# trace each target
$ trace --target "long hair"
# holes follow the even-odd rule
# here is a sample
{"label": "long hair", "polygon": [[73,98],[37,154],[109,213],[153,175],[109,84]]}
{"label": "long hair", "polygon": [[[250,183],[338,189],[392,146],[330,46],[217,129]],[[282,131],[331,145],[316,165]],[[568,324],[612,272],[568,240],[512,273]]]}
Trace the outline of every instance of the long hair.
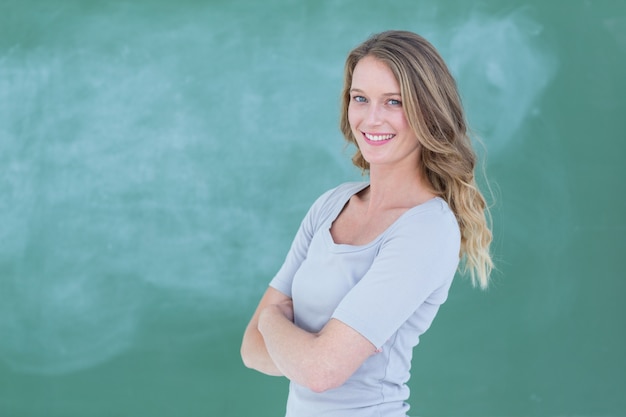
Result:
{"label": "long hair", "polygon": [[364,171],[369,171],[369,165],[359,150],[348,120],[348,109],[350,102],[350,90],[355,66],[363,57],[370,56],[386,64],[393,73],[399,85],[405,116],[421,145],[420,169],[435,193],[446,201],[455,215],[461,231],[461,271],[470,274],[473,284],[486,289],[493,264],[489,250],[492,237],[489,212],[486,202],[475,181],[474,172],[476,161],[456,83],[442,58],[429,42],[415,33],[404,31],[388,31],[374,35],[349,53],[345,67],[340,126],[345,139],[356,146],[357,150],[352,159],[353,163]]}

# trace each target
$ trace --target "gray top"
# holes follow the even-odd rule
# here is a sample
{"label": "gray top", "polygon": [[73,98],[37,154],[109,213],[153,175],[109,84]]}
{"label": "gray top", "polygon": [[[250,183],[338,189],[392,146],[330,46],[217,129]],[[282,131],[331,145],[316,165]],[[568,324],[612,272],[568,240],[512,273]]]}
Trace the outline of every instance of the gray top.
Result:
{"label": "gray top", "polygon": [[329,417],[404,417],[409,407],[405,402],[409,396],[408,382],[413,348],[418,344],[420,335],[428,329],[441,304],[445,301],[459,261],[460,233],[456,219],[444,199],[435,198],[408,210],[384,232],[370,243],[358,246],[334,243],[330,230],[332,224],[350,198],[366,187],[365,182],[343,184],[323,194],[312,206],[302,222],[284,263],[269,285],[293,299],[296,325],[310,332],[318,332],[333,317],[356,330],[383,351],[372,356],[340,387],[321,393],[316,393],[291,381],[286,417],[324,416]]}

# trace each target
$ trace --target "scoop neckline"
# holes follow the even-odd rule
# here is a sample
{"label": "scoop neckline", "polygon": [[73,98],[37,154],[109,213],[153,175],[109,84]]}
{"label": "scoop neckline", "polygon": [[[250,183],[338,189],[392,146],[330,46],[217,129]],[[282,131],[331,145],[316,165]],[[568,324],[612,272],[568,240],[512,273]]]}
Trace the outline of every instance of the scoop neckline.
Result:
{"label": "scoop neckline", "polygon": [[383,231],[377,236],[369,242],[361,245],[357,245],[335,242],[331,232],[332,225],[351,198],[358,193],[370,186],[369,182],[363,182],[360,186],[346,196],[343,200],[343,204],[337,206],[331,217],[325,222],[324,231],[324,236],[326,241],[330,248],[337,252],[355,252],[367,249],[374,245],[393,229],[399,222],[402,219],[419,208],[424,208],[424,206],[431,204],[436,201],[444,201],[441,197],[436,196],[422,203],[408,209],[403,213]]}

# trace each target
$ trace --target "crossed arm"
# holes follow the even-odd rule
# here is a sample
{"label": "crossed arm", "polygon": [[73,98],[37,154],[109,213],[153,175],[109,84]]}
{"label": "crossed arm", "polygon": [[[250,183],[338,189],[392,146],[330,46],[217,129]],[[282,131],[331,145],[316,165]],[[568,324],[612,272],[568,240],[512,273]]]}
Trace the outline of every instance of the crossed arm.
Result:
{"label": "crossed arm", "polygon": [[358,368],[370,356],[377,352],[375,346],[362,335],[339,320],[331,319],[319,333],[311,333],[297,327],[293,322],[293,309],[290,298],[270,286],[262,298],[244,333],[241,349],[241,353],[244,364],[248,367],[269,375],[283,376],[316,392],[322,392],[342,385]]}

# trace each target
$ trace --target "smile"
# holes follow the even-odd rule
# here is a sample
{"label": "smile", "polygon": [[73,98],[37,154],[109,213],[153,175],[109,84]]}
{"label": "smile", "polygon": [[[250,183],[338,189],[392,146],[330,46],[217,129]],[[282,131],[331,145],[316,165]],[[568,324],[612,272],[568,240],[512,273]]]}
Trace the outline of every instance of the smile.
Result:
{"label": "smile", "polygon": [[374,134],[366,133],[362,132],[364,136],[368,142],[373,142],[382,143],[391,140],[394,136],[395,138],[395,134]]}

